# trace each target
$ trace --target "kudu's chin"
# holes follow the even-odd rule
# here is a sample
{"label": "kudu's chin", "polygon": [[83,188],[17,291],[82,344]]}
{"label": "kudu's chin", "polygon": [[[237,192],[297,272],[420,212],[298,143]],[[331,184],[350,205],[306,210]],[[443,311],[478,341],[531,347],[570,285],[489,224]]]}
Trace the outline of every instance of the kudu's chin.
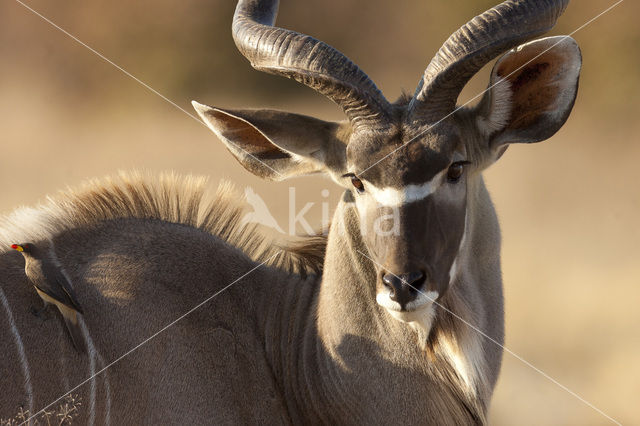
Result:
{"label": "kudu's chin", "polygon": [[397,320],[414,325],[419,325],[427,332],[429,331],[435,310],[434,302],[437,300],[439,294],[437,291],[419,292],[416,298],[402,307],[401,304],[391,299],[391,291],[385,287],[377,293],[376,300],[379,305],[387,310],[390,315]]}

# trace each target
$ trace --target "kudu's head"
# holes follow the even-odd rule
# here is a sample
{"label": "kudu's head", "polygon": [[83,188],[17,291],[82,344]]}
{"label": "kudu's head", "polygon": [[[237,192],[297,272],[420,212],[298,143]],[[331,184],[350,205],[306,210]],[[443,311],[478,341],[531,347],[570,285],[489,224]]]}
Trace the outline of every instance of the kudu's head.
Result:
{"label": "kudu's head", "polygon": [[[467,191],[469,181],[501,155],[509,144],[538,142],[550,137],[565,123],[575,100],[581,63],[579,48],[571,37],[553,37],[527,42],[551,29],[567,5],[568,0],[509,0],[491,9],[464,25],[447,40],[429,64],[412,99],[389,103],[368,76],[340,52],[313,37],[273,26],[278,9],[278,0],[239,0],[233,23],[233,36],[239,50],[259,70],[292,78],[327,96],[343,109],[349,120],[336,123],[290,113],[268,110],[224,110],[193,103],[199,114],[246,169],[263,178],[278,180],[297,175],[324,172],[347,189],[346,200],[353,200],[363,238],[378,274],[376,289],[378,303],[393,312],[418,310],[430,300],[419,294],[443,295],[455,275],[456,258],[464,239],[469,206]],[[471,77],[487,63],[502,54],[492,70],[489,87],[476,107],[456,108],[458,95]]]}

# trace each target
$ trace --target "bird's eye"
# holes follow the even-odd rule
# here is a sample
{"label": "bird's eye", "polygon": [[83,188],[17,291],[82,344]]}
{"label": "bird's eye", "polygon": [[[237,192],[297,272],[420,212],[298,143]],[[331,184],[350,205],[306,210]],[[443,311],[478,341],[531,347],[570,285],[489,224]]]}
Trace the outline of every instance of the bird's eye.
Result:
{"label": "bird's eye", "polygon": [[364,185],[360,179],[355,176],[351,176],[351,182],[352,184],[358,192],[359,193],[363,193],[365,189],[364,186]]}
{"label": "bird's eye", "polygon": [[452,183],[454,183],[458,182],[463,174],[464,170],[464,167],[467,162],[456,162],[451,165],[448,170],[447,177],[448,181]]}

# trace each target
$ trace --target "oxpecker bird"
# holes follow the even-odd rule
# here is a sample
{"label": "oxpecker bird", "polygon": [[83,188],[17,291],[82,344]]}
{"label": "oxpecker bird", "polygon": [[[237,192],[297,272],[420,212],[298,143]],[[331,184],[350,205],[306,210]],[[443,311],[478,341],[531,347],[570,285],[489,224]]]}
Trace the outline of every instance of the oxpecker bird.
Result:
{"label": "oxpecker bird", "polygon": [[76,350],[82,353],[86,351],[83,335],[78,322],[78,314],[83,314],[70,282],[55,254],[50,247],[38,246],[31,243],[14,244],[10,247],[16,250],[22,254],[25,260],[25,274],[45,303],[45,309],[48,304],[55,305],[62,315],[66,326]]}

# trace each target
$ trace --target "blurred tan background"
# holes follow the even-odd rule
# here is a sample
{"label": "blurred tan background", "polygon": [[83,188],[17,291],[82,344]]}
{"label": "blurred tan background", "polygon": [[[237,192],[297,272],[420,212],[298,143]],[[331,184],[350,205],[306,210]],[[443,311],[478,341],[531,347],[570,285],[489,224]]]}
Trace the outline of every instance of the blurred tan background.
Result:
{"label": "blurred tan background", "polygon": [[[640,49],[639,3],[628,0],[574,35],[583,50],[584,62],[577,104],[565,127],[549,141],[532,146],[515,146],[485,174],[502,223],[507,337],[507,347],[620,422],[640,424],[640,261],[640,227],[637,222],[640,205],[639,88]],[[320,224],[322,189],[330,189],[331,206],[341,192],[328,179],[309,177],[278,184],[263,182],[243,170],[204,126],[151,92],[13,0],[0,1],[0,213],[6,213],[20,205],[34,205],[47,194],[90,178],[133,168],[210,175],[213,187],[221,177],[235,181],[240,189],[253,186],[286,230],[289,186],[295,187],[297,211],[307,202],[314,202],[306,216],[312,225]],[[343,119],[338,108],[309,89],[293,82],[253,71],[232,45],[230,26],[234,0],[135,1],[58,1],[30,0],[29,5],[191,113],[190,100],[226,107],[270,107],[310,114],[326,119]],[[450,32],[498,1],[489,1],[282,0],[279,24],[317,37],[337,47],[361,66],[391,100],[405,90],[411,93],[431,57]],[[491,412],[492,424],[608,424],[609,420],[507,353]],[[552,34],[568,34],[613,4],[612,0],[573,1]],[[460,99],[467,100],[487,86],[487,68],[467,88]]]}

